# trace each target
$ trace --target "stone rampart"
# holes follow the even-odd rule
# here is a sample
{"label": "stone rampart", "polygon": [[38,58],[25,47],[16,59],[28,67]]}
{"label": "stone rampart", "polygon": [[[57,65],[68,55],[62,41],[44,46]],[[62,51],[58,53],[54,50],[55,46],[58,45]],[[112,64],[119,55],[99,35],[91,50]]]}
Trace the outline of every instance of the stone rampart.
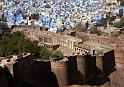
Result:
{"label": "stone rampart", "polygon": [[51,65],[52,73],[53,71],[57,79],[59,86],[60,87],[65,87],[69,84],[68,77],[67,65],[67,61],[51,61]]}

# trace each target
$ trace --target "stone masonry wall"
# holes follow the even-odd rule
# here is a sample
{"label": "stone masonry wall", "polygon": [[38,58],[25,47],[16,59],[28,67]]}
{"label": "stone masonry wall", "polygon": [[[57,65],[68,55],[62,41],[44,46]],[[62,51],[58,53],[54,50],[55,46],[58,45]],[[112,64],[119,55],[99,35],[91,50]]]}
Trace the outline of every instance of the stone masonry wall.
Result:
{"label": "stone masonry wall", "polygon": [[0,87],[13,87],[14,86],[13,83],[13,78],[9,71],[7,67],[6,66],[4,67],[0,67]]}

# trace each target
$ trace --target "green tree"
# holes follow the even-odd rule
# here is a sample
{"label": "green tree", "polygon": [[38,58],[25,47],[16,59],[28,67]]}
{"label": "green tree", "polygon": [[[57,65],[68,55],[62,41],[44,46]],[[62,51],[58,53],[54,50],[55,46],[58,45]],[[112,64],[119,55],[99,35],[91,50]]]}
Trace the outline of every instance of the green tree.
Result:
{"label": "green tree", "polygon": [[49,60],[49,59],[51,56],[51,51],[44,47],[41,47],[40,50],[39,57],[44,60]]}
{"label": "green tree", "polygon": [[0,21],[0,38],[3,38],[1,37],[8,35],[6,34],[10,33],[10,30],[5,22]]}
{"label": "green tree", "polygon": [[5,56],[5,51],[4,47],[0,46],[0,55],[1,57]]}
{"label": "green tree", "polygon": [[79,21],[76,25],[75,29],[79,31],[83,31],[83,32],[87,31],[87,30],[84,25],[80,22]]}
{"label": "green tree", "polygon": [[76,25],[76,27],[83,27],[83,24],[80,22],[79,21]]}
{"label": "green tree", "polygon": [[55,59],[60,59],[64,57],[62,53],[59,51],[53,51],[51,55],[52,58]]}
{"label": "green tree", "polygon": [[108,21],[108,24],[112,26],[113,24],[113,22],[112,21]]}
{"label": "green tree", "polygon": [[7,56],[14,54],[30,53],[33,53],[36,59],[37,58],[43,60],[49,60],[51,57],[56,58],[63,58],[63,54],[60,52],[56,51],[52,51],[44,47],[41,47],[37,46],[38,42],[36,41],[30,41],[29,39],[25,39],[23,35],[22,36],[21,32],[15,32],[11,34],[8,34],[4,39],[3,37],[0,41],[0,56],[4,57]]}
{"label": "green tree", "polygon": [[0,42],[0,48],[2,51],[0,55],[1,56],[5,56],[13,54],[28,53],[35,53],[35,55],[38,48],[37,43],[35,42],[30,41],[29,39],[25,39],[21,33],[19,32],[15,32],[13,33],[12,34],[7,36],[7,37],[1,39]]}
{"label": "green tree", "polygon": [[97,34],[98,36],[102,34],[102,32],[101,31],[97,29],[97,24],[96,24],[90,29],[90,33],[93,34]]}
{"label": "green tree", "polygon": [[23,36],[21,32],[17,31],[18,32],[14,32],[10,35],[13,37],[22,37]]}

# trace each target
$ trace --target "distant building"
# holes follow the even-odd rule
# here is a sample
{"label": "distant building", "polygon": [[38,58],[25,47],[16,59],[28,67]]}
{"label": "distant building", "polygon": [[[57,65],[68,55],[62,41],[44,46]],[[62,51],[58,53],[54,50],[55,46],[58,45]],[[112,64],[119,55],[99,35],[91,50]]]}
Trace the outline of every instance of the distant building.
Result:
{"label": "distant building", "polygon": [[103,0],[104,3],[117,3],[117,0]]}

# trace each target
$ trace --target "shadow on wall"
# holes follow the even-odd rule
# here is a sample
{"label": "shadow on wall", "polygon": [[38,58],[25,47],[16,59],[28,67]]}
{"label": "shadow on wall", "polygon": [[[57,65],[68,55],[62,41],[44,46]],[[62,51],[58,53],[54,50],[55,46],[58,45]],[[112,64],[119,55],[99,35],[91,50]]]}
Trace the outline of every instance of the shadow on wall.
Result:
{"label": "shadow on wall", "polygon": [[[115,66],[114,51],[111,51],[98,58],[95,56],[88,55],[74,56],[70,56],[67,61],[47,61],[35,60],[30,56],[29,56],[26,58],[22,58],[17,61],[13,66],[13,77],[10,73],[7,67],[2,68],[1,66],[0,70],[0,74],[2,78],[0,78],[0,87],[66,87],[67,85],[71,85],[75,84],[82,85],[86,84],[91,85],[102,85],[106,83],[106,82],[110,82],[109,75],[115,71],[116,69],[114,68]],[[96,64],[96,60],[97,60],[101,61],[99,63],[101,64]],[[100,65],[102,66],[99,66]]]}
{"label": "shadow on wall", "polygon": [[20,63],[17,62],[14,66],[14,77],[16,78],[14,78],[16,83],[18,83],[22,86],[20,87],[59,87],[58,84],[56,77],[54,74],[54,73],[51,72],[51,66],[49,61],[47,62],[36,60],[34,62],[30,64],[28,62],[24,62],[29,64],[27,65]]}
{"label": "shadow on wall", "polygon": [[13,78],[7,67],[2,68],[4,67],[0,67],[0,87],[13,87],[14,85]]}
{"label": "shadow on wall", "polygon": [[51,73],[50,84],[52,84],[47,87],[59,87],[59,85],[55,74],[53,72]]}
{"label": "shadow on wall", "polygon": [[68,64],[67,69],[68,67],[68,71],[69,75],[68,73],[69,83],[70,85],[75,84],[77,84],[77,63],[76,56],[72,56],[68,57]]}
{"label": "shadow on wall", "polygon": [[[103,55],[105,56],[100,57],[100,64],[95,64],[97,63],[96,60],[96,56],[86,55],[81,57],[77,56],[79,57],[74,56],[72,57],[68,57],[68,71],[69,83],[70,85],[75,84],[82,85],[86,84],[87,85],[95,85],[99,86],[105,84],[106,82],[110,83],[109,75],[115,71],[117,70],[113,67],[115,67],[115,64],[114,51],[111,51],[105,54]],[[99,65],[101,66],[96,66]]]}
{"label": "shadow on wall", "polygon": [[[98,86],[103,85],[106,83],[110,83],[111,82],[109,77],[108,76],[104,76],[103,74],[103,70],[102,72],[99,68],[96,67],[96,76],[93,76],[95,77],[88,80],[88,85],[96,86],[94,85]],[[113,72],[116,71],[115,67],[114,69],[113,67]]]}
{"label": "shadow on wall", "polygon": [[[100,56],[100,61],[101,59],[99,67],[97,64],[95,70],[95,74],[93,78],[88,80],[88,84],[91,85],[97,85],[97,86],[105,84],[106,82],[109,83],[111,82],[109,76],[111,74],[116,71],[115,65],[116,66],[115,62],[114,51],[113,50],[106,53],[102,56]],[[97,57],[96,58],[97,60]]]}

